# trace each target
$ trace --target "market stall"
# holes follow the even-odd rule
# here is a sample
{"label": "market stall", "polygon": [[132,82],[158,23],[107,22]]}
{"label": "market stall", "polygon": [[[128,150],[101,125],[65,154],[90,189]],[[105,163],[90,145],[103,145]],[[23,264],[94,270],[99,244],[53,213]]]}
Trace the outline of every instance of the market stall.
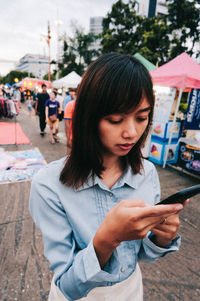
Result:
{"label": "market stall", "polygon": [[79,84],[82,78],[74,71],[73,71],[64,77],[60,79],[53,82],[53,87],[62,89],[62,88],[66,89],[71,88],[77,88],[77,87]]}
{"label": "market stall", "polygon": [[[166,98],[163,102],[163,98],[157,99],[157,107],[155,111],[161,120],[154,118],[154,122],[160,122],[160,124],[153,124],[154,134],[152,131],[152,143],[154,143],[154,148],[151,144],[150,157],[149,155],[150,160],[163,165],[164,168],[167,163],[174,163],[178,161],[179,139],[181,135],[179,123],[177,121],[177,115],[182,94],[184,89],[189,88],[196,89],[200,89],[200,67],[190,56],[185,53],[183,53],[174,59],[155,70],[150,72],[154,86],[167,87],[169,88]],[[170,122],[169,117],[173,108],[174,109],[173,118]],[[161,154],[159,162],[156,162],[156,155],[158,158],[158,154]],[[168,130],[170,126],[172,130]],[[160,146],[160,152],[158,147],[158,146]]]}
{"label": "market stall", "polygon": [[48,87],[46,88],[52,88],[52,83],[49,81],[44,80],[35,78],[34,78],[27,77],[22,80],[21,85],[24,89],[41,88],[41,85],[44,84]]}
{"label": "market stall", "polygon": [[180,140],[179,153],[178,161],[178,165],[188,171],[196,175],[200,175],[200,89],[192,89],[190,94],[187,112],[184,124],[184,129],[186,132],[186,137],[182,137]]}

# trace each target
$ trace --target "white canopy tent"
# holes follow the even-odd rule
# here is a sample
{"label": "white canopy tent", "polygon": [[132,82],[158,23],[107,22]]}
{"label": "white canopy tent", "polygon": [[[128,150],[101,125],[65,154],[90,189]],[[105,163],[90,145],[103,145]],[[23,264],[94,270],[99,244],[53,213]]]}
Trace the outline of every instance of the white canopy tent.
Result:
{"label": "white canopy tent", "polygon": [[76,88],[80,82],[82,78],[74,71],[73,71],[64,77],[60,79],[53,82],[53,87],[58,88]]}

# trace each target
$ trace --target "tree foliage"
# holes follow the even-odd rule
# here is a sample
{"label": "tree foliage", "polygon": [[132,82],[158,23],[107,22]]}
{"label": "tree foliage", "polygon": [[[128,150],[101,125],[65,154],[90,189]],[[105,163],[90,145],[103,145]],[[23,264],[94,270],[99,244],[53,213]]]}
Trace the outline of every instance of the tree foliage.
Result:
{"label": "tree foliage", "polygon": [[142,23],[139,29],[140,29],[140,42],[138,45],[137,53],[138,52],[151,62],[155,64],[158,63],[159,65],[164,63],[167,59],[170,46],[170,42],[168,32],[169,34],[169,31],[166,18],[160,16],[156,16],[152,18],[144,18]]}
{"label": "tree foliage", "polygon": [[167,19],[168,17],[169,28],[171,35],[171,46],[170,59],[175,57],[179,54],[185,51],[190,55],[195,55],[196,57],[200,56],[200,47],[197,48],[197,51],[195,51],[194,46],[199,45],[200,39],[200,9],[198,6],[199,1],[195,0],[190,1],[186,0],[178,1],[180,0],[166,0],[168,8],[168,14]]}
{"label": "tree foliage", "polygon": [[102,46],[102,53],[105,53],[113,51],[123,53],[133,53],[137,52],[138,48],[138,44],[140,44],[140,37],[138,29],[143,19],[140,15],[136,15],[135,6],[135,1],[129,1],[128,3],[124,3],[122,0],[118,0],[117,2],[113,4],[111,12],[107,14],[107,17],[103,19]]}
{"label": "tree foliage", "polygon": [[29,76],[33,78],[35,78],[35,76],[31,73],[26,72],[22,72],[18,70],[13,70],[11,71],[5,76],[0,77],[0,82],[4,84],[7,83],[11,84],[11,85],[15,83],[14,79],[16,78],[20,81],[24,78]]}
{"label": "tree foliage", "polygon": [[163,64],[173,58],[185,51],[190,55],[196,54],[196,57],[200,55],[200,49],[196,50],[194,46],[200,41],[200,17],[199,13],[200,11],[197,7],[197,0],[171,0],[167,0],[168,11],[168,15],[157,16],[150,18],[138,16],[136,13],[136,1],[129,0],[127,4],[121,0],[119,0],[113,4],[111,10],[103,21],[102,44],[102,53],[105,53],[114,51],[122,53],[128,53],[132,55],[138,52],[153,63]]}
{"label": "tree foliage", "polygon": [[73,37],[69,37],[64,40],[64,53],[63,55],[62,62],[58,63],[59,71],[59,77],[62,77],[68,74],[73,71],[77,72],[80,75],[82,75],[85,69],[90,63],[94,57],[98,55],[98,54],[97,50],[93,49],[92,48],[92,43],[95,42],[98,37],[92,33],[84,34],[83,30],[79,28],[75,28],[75,32]]}

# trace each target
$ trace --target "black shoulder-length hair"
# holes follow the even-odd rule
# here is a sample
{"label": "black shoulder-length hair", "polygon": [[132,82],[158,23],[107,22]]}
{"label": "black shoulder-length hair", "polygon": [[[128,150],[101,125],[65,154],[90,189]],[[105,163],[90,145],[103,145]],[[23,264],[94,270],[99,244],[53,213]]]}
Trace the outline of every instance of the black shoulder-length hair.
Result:
{"label": "black shoulder-length hair", "polygon": [[152,81],[148,71],[137,59],[129,55],[114,53],[109,53],[99,57],[96,61],[92,62],[84,74],[78,89],[76,103],[72,123],[72,132],[73,136],[71,153],[68,159],[66,160],[65,165],[60,175],[60,180],[64,185],[79,187],[85,183],[90,175],[96,175],[100,177],[103,170],[102,146],[99,135],[99,122],[105,116],[112,114],[125,113],[135,109],[139,104],[143,96],[146,96],[151,108],[148,125],[144,133],[137,143],[126,156],[126,161],[131,167],[134,173],[140,173],[142,169],[142,158],[141,147],[143,146],[149,130],[152,120],[154,101]]}

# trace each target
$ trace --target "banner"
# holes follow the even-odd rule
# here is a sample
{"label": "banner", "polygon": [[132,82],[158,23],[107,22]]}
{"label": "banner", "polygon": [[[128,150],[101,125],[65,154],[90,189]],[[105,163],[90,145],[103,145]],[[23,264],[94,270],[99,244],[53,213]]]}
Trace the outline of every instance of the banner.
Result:
{"label": "banner", "polygon": [[157,122],[161,122],[165,123],[169,121],[169,118],[172,107],[175,97],[176,92],[176,88],[162,87],[154,87],[155,93],[155,103],[153,120]]}
{"label": "banner", "polygon": [[192,89],[189,100],[187,112],[184,127],[184,129],[189,130],[187,129],[194,130],[200,130],[200,89]]}

